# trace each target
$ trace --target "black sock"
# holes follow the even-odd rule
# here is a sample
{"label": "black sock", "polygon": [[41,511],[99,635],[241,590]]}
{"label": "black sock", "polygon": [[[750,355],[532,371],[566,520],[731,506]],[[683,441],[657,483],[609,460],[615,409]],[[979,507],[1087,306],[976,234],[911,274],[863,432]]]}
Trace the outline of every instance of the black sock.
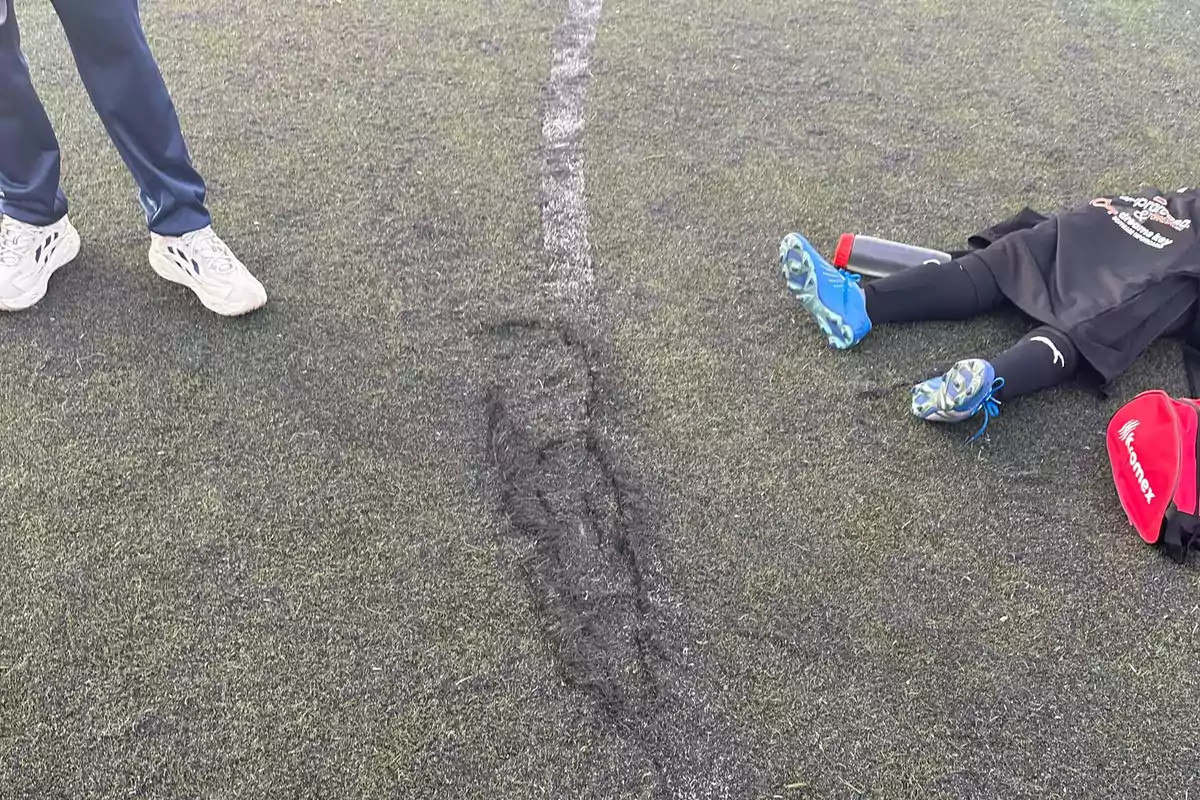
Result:
{"label": "black sock", "polygon": [[967,257],[960,261],[922,265],[865,284],[866,308],[873,325],[901,322],[963,320],[994,310],[1006,302],[989,268],[979,258]]}
{"label": "black sock", "polygon": [[1059,385],[1072,378],[1078,370],[1080,358],[1074,344],[1061,331],[1048,327],[1042,327],[1028,334],[1006,351],[990,361],[996,372],[997,377],[1005,379],[1004,386],[995,394],[999,400],[1009,400]]}

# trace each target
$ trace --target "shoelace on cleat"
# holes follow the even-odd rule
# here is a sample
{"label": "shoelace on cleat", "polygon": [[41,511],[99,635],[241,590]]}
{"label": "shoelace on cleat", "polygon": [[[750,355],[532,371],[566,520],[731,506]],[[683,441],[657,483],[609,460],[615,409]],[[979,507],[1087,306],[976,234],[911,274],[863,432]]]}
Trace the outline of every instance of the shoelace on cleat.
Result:
{"label": "shoelace on cleat", "polygon": [[984,418],[981,428],[969,439],[968,443],[976,442],[985,432],[991,419],[1000,415],[1001,402],[994,397],[995,392],[1004,386],[1005,382],[1004,378],[998,377],[993,383],[982,403],[976,410],[976,414],[983,412]]}
{"label": "shoelace on cleat", "polygon": [[848,301],[851,293],[851,284],[861,289],[860,285],[862,277],[860,274],[843,271],[839,270],[844,278],[843,287],[843,301]]}

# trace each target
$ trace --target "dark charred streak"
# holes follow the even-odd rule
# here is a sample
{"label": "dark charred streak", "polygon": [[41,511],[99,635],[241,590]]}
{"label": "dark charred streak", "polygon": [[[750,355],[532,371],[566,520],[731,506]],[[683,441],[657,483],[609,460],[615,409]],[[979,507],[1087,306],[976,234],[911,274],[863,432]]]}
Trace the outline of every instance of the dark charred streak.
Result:
{"label": "dark charred streak", "polygon": [[[511,530],[532,545],[522,559],[522,574],[564,683],[592,697],[610,721],[621,726],[637,724],[651,714],[660,694],[655,621],[639,551],[644,545],[644,526],[632,484],[603,444],[597,421],[605,399],[596,354],[589,340],[569,326],[535,319],[514,319],[488,327],[487,332],[497,337],[523,369],[507,370],[486,391],[487,448],[499,479],[501,503]],[[564,369],[575,371],[575,380],[562,380],[559,392],[545,393],[546,377]]]}

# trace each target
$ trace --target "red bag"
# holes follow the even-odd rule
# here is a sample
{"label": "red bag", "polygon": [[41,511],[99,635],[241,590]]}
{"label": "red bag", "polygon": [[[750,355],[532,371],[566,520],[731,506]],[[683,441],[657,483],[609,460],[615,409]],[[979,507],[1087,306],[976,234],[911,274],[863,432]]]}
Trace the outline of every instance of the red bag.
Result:
{"label": "red bag", "polygon": [[1193,541],[1200,547],[1200,518],[1197,463],[1200,401],[1173,398],[1161,390],[1142,392],[1118,411],[1107,426],[1107,446],[1118,495],[1130,523],[1147,543],[1160,545],[1173,560],[1183,564]]}

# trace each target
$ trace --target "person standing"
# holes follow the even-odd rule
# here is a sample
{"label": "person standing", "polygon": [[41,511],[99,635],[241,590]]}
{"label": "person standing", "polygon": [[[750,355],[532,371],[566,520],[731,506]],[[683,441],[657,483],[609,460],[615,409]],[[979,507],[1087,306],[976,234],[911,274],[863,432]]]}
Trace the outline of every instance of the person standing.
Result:
{"label": "person standing", "polygon": [[[137,0],[51,0],[66,34],[79,73],[95,109],[137,185],[150,234],[149,263],[160,277],[191,289],[207,309],[224,316],[238,316],[258,309],[268,301],[265,289],[217,235],[205,204],[206,186],[192,164],[173,102],[145,37]],[[23,54],[13,0],[0,0],[0,311],[18,311],[33,306],[44,297],[51,274],[77,257],[81,236],[69,220],[67,199],[60,185],[60,150],[53,128],[33,86],[27,62]]]}

